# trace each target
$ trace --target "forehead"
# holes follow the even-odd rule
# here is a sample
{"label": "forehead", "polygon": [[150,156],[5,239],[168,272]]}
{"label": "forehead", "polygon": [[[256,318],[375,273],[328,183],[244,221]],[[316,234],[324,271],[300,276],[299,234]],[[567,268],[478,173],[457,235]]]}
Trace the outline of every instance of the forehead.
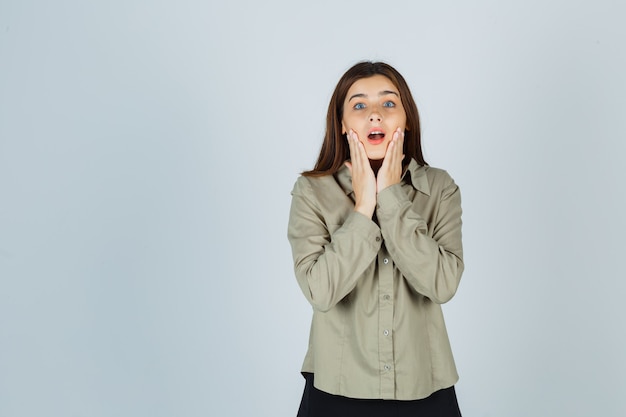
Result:
{"label": "forehead", "polygon": [[377,75],[360,79],[354,82],[348,90],[347,97],[348,98],[355,94],[377,95],[381,92],[386,91],[392,91],[399,94],[399,91],[390,79],[383,75]]}

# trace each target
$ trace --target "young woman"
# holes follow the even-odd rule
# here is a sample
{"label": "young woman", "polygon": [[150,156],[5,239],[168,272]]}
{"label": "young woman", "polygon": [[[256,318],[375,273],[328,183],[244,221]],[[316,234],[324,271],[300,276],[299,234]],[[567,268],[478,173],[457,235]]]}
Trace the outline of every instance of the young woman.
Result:
{"label": "young woman", "polygon": [[464,266],[461,239],[461,201],[458,187],[445,171],[427,166],[422,155],[418,111],[405,79],[393,68],[382,62],[361,62],[349,69],[338,82],[328,108],[325,138],[315,167],[298,178],[294,187],[288,230],[297,281],[313,309],[309,346],[302,369],[306,382],[298,417],[399,416],[460,416],[454,386],[458,378],[440,305],[450,300],[457,290]]}

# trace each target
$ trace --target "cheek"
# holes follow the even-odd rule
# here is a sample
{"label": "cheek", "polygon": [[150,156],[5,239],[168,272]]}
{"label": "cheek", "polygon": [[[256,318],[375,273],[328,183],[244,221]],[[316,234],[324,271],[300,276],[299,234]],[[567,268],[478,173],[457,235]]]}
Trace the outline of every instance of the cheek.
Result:
{"label": "cheek", "polygon": [[355,124],[353,120],[349,117],[344,117],[342,120],[342,128],[344,131],[344,133],[348,132],[350,129],[354,129],[355,128]]}

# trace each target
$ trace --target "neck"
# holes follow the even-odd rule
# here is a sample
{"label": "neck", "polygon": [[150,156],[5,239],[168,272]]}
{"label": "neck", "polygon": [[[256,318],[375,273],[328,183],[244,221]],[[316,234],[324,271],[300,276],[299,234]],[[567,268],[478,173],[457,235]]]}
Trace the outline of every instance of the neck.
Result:
{"label": "neck", "polygon": [[372,169],[376,176],[383,162],[383,159],[376,160],[372,160],[370,159],[369,161]]}

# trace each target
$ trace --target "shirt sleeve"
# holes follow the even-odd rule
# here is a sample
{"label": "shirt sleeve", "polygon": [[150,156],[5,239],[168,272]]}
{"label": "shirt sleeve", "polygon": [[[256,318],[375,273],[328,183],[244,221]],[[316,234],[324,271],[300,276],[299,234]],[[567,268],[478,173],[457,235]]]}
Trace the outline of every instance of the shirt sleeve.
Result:
{"label": "shirt sleeve", "polygon": [[306,177],[301,177],[296,183],[292,192],[292,200],[288,228],[288,238],[291,245],[296,278],[305,296],[315,309],[322,311],[328,311],[353,290],[365,270],[371,265],[382,245],[381,230],[372,220],[357,212],[351,212],[341,225],[326,224],[324,214],[316,203],[316,199]]}
{"label": "shirt sleeve", "polygon": [[422,216],[415,210],[412,202],[400,184],[393,185],[380,192],[378,198],[377,214],[385,244],[395,264],[411,287],[419,293],[440,304],[448,301],[455,295],[464,268],[461,235],[461,200],[459,188],[446,173],[446,184],[438,190],[434,186],[430,198],[439,199],[430,227]]}

